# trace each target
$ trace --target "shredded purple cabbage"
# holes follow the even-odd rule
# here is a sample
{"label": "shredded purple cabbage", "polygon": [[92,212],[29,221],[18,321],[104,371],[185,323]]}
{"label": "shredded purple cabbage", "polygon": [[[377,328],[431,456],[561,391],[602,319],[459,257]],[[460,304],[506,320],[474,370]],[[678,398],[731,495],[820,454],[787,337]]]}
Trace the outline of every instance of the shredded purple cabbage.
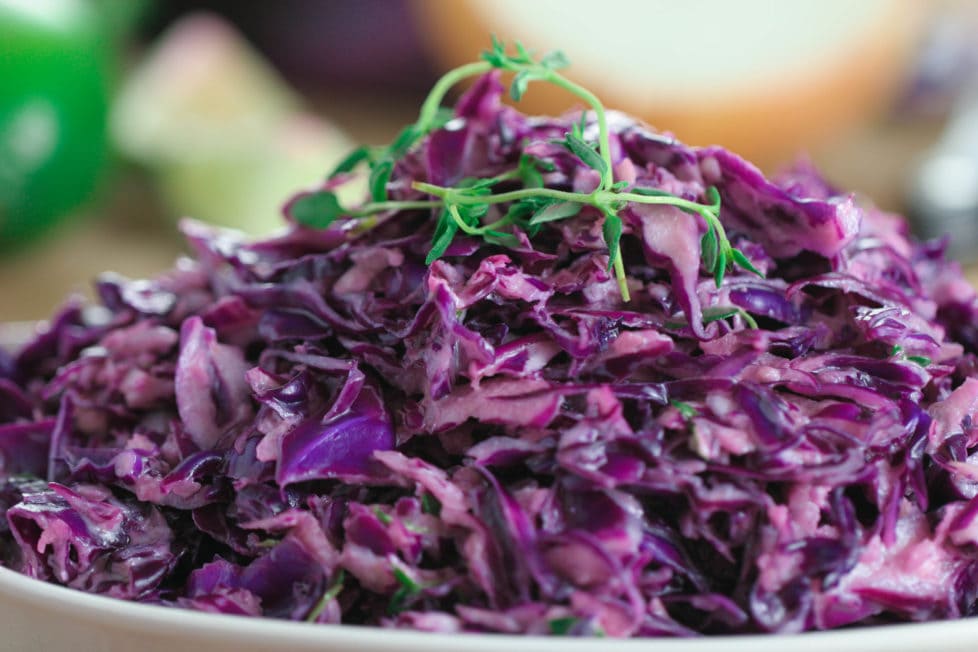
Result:
{"label": "shredded purple cabbage", "polygon": [[[631,302],[621,301],[595,209],[554,223],[513,249],[459,236],[440,260],[425,264],[435,222],[431,210],[382,214],[371,228],[346,218],[321,231],[294,225],[282,236],[254,243],[189,222],[183,228],[196,254],[153,281],[98,280],[99,308],[69,302],[21,352],[0,355],[0,548],[4,565],[39,579],[118,598],[225,613],[447,631],[626,636],[783,632],[973,615],[978,599],[978,300],[940,243],[916,243],[902,220],[837,191],[804,165],[772,180],[724,149],[688,147],[622,115],[611,114],[614,178],[696,200],[716,186],[728,235],[766,277],[735,270],[718,289],[701,264],[702,219],[669,206],[634,205],[620,211]],[[591,190],[597,174],[553,141],[579,118],[530,118],[500,104],[501,85],[489,74],[457,104],[456,119],[432,134],[396,165],[389,189],[394,199],[419,199],[411,180],[446,183],[501,174],[527,152],[554,167],[543,175],[548,188]]]}

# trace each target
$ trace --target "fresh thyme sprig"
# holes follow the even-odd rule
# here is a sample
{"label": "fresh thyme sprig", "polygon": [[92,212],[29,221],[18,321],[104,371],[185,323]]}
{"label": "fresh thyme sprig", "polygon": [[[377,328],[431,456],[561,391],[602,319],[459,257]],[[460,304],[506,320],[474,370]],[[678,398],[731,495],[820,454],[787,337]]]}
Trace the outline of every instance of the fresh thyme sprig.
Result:
{"label": "fresh thyme sprig", "polygon": [[[708,228],[701,241],[703,263],[719,288],[727,270],[735,266],[762,275],[742,252],[731,245],[720,219],[720,193],[713,187],[707,188],[706,203],[698,203],[654,188],[630,187],[626,181],[615,182],[606,112],[600,100],[591,92],[563,76],[559,71],[569,64],[562,52],[549,53],[538,59],[518,42],[510,54],[503,43],[494,38],[491,49],[483,53],[482,60],[450,70],[436,83],[422,105],[416,122],[405,127],[388,147],[360,147],[338,165],[329,178],[351,173],[364,163],[369,167],[370,202],[355,208],[344,208],[332,191],[324,190],[300,196],[288,209],[295,222],[317,228],[325,228],[338,218],[363,218],[382,213],[405,210],[440,210],[427,261],[429,265],[444,254],[459,231],[500,246],[515,247],[521,242],[511,230],[521,229],[532,238],[545,223],[574,217],[587,205],[603,214],[602,234],[609,252],[609,270],[613,268],[623,301],[630,300],[620,243],[624,226],[619,213],[630,204],[669,205],[702,217]],[[544,187],[542,172],[549,171],[546,163],[524,154],[516,169],[488,179],[467,179],[450,188],[417,181],[411,187],[436,200],[393,201],[388,198],[388,185],[396,162],[429,133],[443,126],[452,117],[441,105],[450,89],[466,78],[481,75],[495,69],[514,74],[509,91],[514,100],[520,100],[531,82],[544,81],[564,89],[587,104],[598,128],[597,144],[585,141],[586,112],[559,143],[584,164],[598,172],[600,183],[590,194]],[[492,205],[509,204],[504,216],[488,224],[481,223]],[[521,181],[523,188],[504,192],[493,192],[498,183]]]}

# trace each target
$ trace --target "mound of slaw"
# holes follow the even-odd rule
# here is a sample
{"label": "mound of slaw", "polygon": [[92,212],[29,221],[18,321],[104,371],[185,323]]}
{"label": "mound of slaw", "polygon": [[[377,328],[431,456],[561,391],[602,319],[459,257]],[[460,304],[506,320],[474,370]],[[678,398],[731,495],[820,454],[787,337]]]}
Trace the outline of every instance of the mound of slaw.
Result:
{"label": "mound of slaw", "polygon": [[[597,210],[586,208],[508,246],[459,234],[440,258],[429,264],[436,210],[389,210],[370,221],[341,217],[324,230],[293,223],[279,236],[255,242],[187,220],[182,228],[195,254],[153,280],[131,280],[108,274],[97,280],[98,306],[70,300],[24,348],[0,353],[0,558],[5,566],[47,582],[128,600],[231,614],[430,630],[576,635],[648,636],[800,631],[860,624],[970,616],[978,603],[978,320],[977,296],[938,242],[916,242],[902,219],[834,188],[804,163],[772,179],[724,148],[687,146],[622,114],[609,114],[614,179],[698,202],[716,187],[727,234],[764,276],[733,269],[718,287],[703,265],[704,220],[672,206],[630,205],[619,212],[630,301],[619,293]],[[398,200],[420,198],[411,182],[447,185],[506,173],[527,154],[542,162],[544,187],[587,192],[598,184],[597,172],[557,143],[582,117],[529,117],[501,103],[502,85],[494,72],[481,79],[456,104],[454,117],[396,161],[387,189]]]}

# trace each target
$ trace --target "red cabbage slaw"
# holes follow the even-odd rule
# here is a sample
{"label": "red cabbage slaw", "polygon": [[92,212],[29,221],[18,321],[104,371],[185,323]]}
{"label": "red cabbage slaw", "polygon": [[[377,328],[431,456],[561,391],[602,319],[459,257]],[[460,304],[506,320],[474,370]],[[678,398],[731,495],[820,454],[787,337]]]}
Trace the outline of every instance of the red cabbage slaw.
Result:
{"label": "red cabbage slaw", "polygon": [[[718,288],[700,260],[705,221],[671,206],[628,206],[619,213],[631,301],[621,301],[596,210],[587,208],[507,247],[462,236],[431,266],[425,263],[435,226],[432,210],[391,211],[366,225],[344,218],[319,231],[296,224],[279,237],[253,242],[188,221],[182,226],[195,254],[152,281],[100,277],[97,308],[72,301],[20,352],[0,353],[0,547],[4,565],[35,578],[117,598],[233,614],[430,630],[624,636],[781,632],[973,615],[978,603],[978,429],[976,294],[937,242],[914,242],[903,220],[835,190],[805,164],[772,179],[721,147],[690,148],[621,114],[609,115],[614,179],[698,201],[715,186],[728,235],[765,276],[734,269]],[[581,117],[531,118],[501,104],[498,76],[490,73],[458,102],[454,121],[430,134],[395,164],[388,188],[395,199],[418,199],[412,181],[446,184],[503,174],[526,153],[547,164],[546,187],[590,191],[596,172],[556,143]]]}

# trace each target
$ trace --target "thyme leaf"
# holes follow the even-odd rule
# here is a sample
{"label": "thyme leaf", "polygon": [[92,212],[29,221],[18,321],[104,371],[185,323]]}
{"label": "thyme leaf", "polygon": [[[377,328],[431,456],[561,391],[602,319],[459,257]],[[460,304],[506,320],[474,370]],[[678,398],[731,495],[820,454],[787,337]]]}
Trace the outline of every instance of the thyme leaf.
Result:
{"label": "thyme leaf", "polygon": [[609,252],[609,271],[614,266],[615,262],[620,256],[620,241],[622,233],[622,220],[617,215],[611,214],[606,214],[602,229],[603,236]]}
{"label": "thyme leaf", "polygon": [[313,228],[320,229],[328,228],[334,221],[347,213],[334,193],[327,191],[319,191],[301,196],[293,202],[288,208],[289,215],[296,223]]}
{"label": "thyme leaf", "polygon": [[537,225],[545,223],[569,218],[578,215],[583,208],[583,204],[575,202],[554,202],[546,205],[535,212],[529,222],[530,225]]}
{"label": "thyme leaf", "polygon": [[361,162],[368,161],[371,155],[370,147],[362,146],[355,149],[351,152],[343,159],[337,165],[329,175],[328,179],[332,179],[342,174],[352,172]]}
{"label": "thyme leaf", "polygon": [[609,164],[600,154],[580,137],[572,133],[566,133],[565,140],[561,142],[567,149],[581,160],[586,165],[599,172],[603,178],[610,173]]}

